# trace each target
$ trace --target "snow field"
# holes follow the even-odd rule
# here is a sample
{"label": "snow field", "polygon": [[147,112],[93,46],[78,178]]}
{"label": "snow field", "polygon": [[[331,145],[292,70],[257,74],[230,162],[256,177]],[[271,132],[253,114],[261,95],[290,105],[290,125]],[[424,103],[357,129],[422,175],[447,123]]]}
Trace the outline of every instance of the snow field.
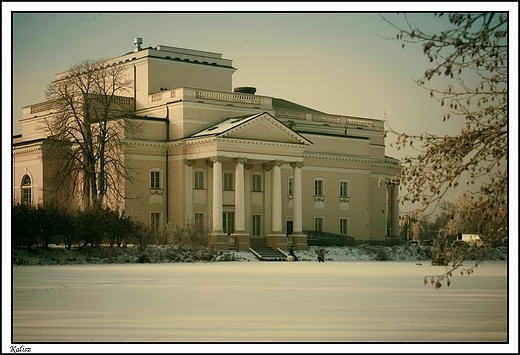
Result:
{"label": "snow field", "polygon": [[[35,343],[35,349],[45,349],[47,342],[57,342],[72,346],[73,342],[85,343],[80,349],[89,349],[89,344],[100,343],[136,342],[145,344],[168,343],[203,346],[208,343],[294,343],[292,349],[300,343],[340,343],[334,348],[351,350],[351,343],[457,343],[462,342],[505,343],[508,339],[507,280],[507,261],[486,261],[470,276],[454,276],[450,287],[439,290],[423,283],[424,276],[442,273],[445,268],[413,262],[252,262],[144,264],[24,266],[13,267],[13,341],[17,343]],[[107,344],[102,348],[108,351],[110,347],[122,345]],[[176,351],[169,345],[162,344],[167,351]],[[500,344],[493,344],[493,350],[500,348]]]}

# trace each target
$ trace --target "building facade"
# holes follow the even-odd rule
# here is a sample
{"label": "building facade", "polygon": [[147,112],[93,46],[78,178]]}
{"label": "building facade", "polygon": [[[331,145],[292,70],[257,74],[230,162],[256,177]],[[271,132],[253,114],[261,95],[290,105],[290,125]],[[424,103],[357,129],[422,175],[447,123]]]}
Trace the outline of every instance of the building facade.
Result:
{"label": "building facade", "polygon": [[[137,39],[134,51],[111,60],[122,64],[133,83],[133,95],[122,98],[142,121],[143,127],[141,135],[125,137],[125,162],[135,168],[140,184],[125,182],[124,199],[117,204],[128,215],[159,229],[168,222],[181,225],[188,220],[206,224],[211,230],[211,244],[221,250],[247,250],[252,244],[263,243],[276,248],[307,249],[306,231],[321,231],[367,240],[382,240],[399,234],[398,185],[386,183],[400,173],[399,161],[385,155],[384,124],[382,120],[328,114],[282,99],[257,94],[254,87],[232,88],[232,76],[235,71],[230,60],[217,53],[164,46],[141,48],[141,40]],[[45,202],[52,180],[53,165],[46,160],[47,133],[41,129],[41,120],[54,114],[45,102],[22,108],[22,134],[13,138],[13,202],[39,204]]]}

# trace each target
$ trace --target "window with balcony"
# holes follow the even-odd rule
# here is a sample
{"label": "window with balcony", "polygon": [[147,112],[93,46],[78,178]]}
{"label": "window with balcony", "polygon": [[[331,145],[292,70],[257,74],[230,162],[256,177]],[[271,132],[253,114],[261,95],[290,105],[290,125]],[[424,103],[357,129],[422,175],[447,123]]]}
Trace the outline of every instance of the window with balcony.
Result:
{"label": "window with balcony", "polygon": [[348,198],[349,196],[349,182],[346,180],[340,180],[339,187],[339,197],[344,198]]}
{"label": "window with balcony", "polygon": [[315,179],[314,182],[314,196],[323,196],[323,187],[324,183],[323,179]]}
{"label": "window with balcony", "polygon": [[161,171],[157,170],[151,170],[150,173],[150,189],[161,189]]}
{"label": "window with balcony", "polygon": [[350,196],[349,187],[350,189],[350,184],[348,180],[343,179],[339,181],[339,197],[340,209],[347,210],[349,209]]}

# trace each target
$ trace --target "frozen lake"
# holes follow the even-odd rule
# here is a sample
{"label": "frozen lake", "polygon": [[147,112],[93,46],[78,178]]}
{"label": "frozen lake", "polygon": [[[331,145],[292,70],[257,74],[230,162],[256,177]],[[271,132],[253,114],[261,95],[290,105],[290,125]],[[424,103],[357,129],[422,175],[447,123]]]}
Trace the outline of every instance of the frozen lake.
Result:
{"label": "frozen lake", "polygon": [[[305,342],[347,343],[410,342],[439,343],[454,342],[505,343],[501,344],[478,344],[478,350],[497,352],[508,340],[508,298],[507,261],[486,261],[470,276],[457,274],[452,277],[452,285],[438,290],[423,283],[424,276],[443,273],[444,267],[408,262],[251,262],[196,263],[33,266],[13,267],[12,340],[36,351],[59,351],[61,344],[46,348],[46,342],[82,342],[81,351],[87,351],[100,342],[123,342],[154,343],[171,342],[194,343],[243,342],[263,343],[284,342],[298,343]],[[124,351],[149,351],[151,345],[135,344]],[[352,344],[335,344],[337,351],[352,350]],[[315,346],[323,350],[324,345],[308,344],[297,351],[304,352]],[[178,352],[180,348],[161,344],[165,351]],[[101,349],[108,351],[116,344],[104,344]],[[455,344],[450,344],[447,349],[456,350]],[[270,344],[280,351],[280,344]],[[210,344],[211,350],[218,344]]]}

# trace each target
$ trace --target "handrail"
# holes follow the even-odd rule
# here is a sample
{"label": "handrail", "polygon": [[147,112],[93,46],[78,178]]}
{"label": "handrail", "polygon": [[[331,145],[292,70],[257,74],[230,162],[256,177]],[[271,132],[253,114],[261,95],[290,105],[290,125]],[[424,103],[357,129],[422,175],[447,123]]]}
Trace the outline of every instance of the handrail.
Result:
{"label": "handrail", "polygon": [[313,231],[309,230],[306,230],[302,232],[307,235],[307,239],[314,240],[319,240],[324,241],[342,246],[354,246],[354,237],[326,232]]}

